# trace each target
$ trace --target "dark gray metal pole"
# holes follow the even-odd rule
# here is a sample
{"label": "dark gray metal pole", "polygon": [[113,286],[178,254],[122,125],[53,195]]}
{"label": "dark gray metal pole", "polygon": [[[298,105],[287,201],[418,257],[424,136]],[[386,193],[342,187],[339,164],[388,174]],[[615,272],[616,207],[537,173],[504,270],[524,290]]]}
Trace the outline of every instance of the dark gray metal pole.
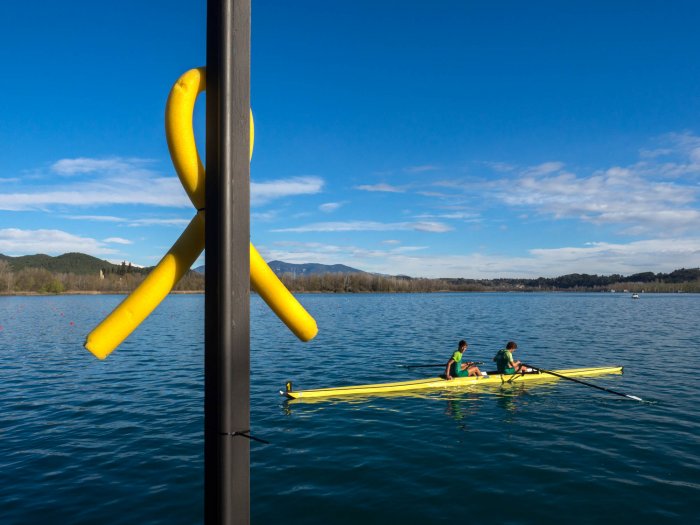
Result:
{"label": "dark gray metal pole", "polygon": [[206,181],[205,363],[205,524],[246,524],[250,523],[249,440],[237,433],[248,433],[250,420],[249,389],[250,378],[249,321],[250,272],[249,261],[249,191],[250,25],[251,0],[207,0]]}

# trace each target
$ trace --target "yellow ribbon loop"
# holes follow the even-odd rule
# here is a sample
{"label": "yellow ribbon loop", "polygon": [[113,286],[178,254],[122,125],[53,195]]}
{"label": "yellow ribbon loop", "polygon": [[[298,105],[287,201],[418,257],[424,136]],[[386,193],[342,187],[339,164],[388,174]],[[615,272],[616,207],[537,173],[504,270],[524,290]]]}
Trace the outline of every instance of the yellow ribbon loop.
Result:
{"label": "yellow ribbon loop", "polygon": [[[168,294],[204,250],[205,170],[197,151],[192,124],[193,112],[197,96],[206,89],[205,67],[189,70],[181,76],[171,90],[166,107],[165,123],[167,140],[174,167],[190,199],[198,212],[176,242],[145,280],[110,313],[86,338],[85,347],[100,359],[104,359],[135,330]],[[316,336],[318,330],[316,322],[281,282],[256,250],[250,243],[250,273],[251,286],[300,340],[307,341]],[[250,156],[252,157],[254,138],[254,128],[251,111],[250,140]]]}

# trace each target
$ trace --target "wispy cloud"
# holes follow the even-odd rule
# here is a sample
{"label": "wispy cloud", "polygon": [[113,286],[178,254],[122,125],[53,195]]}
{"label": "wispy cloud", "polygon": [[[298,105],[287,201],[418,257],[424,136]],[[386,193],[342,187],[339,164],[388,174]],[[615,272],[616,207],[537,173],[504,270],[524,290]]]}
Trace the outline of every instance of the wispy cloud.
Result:
{"label": "wispy cloud", "polygon": [[121,158],[99,159],[79,158],[59,160],[50,167],[52,171],[61,175],[72,176],[80,174],[90,174],[88,178],[83,177],[80,181],[61,181],[61,184],[40,184],[26,185],[24,190],[5,193],[0,192],[0,210],[14,211],[47,210],[56,206],[85,207],[96,207],[110,205],[142,205],[180,207],[192,206],[176,176],[167,177],[144,167],[153,162],[146,159],[125,159]]}
{"label": "wispy cloud", "polygon": [[418,166],[413,166],[404,168],[404,171],[408,173],[421,173],[435,171],[441,169],[437,166],[433,165],[420,165]]}
{"label": "wispy cloud", "polygon": [[117,172],[126,172],[130,171],[136,167],[151,163],[152,161],[145,159],[124,159],[116,157],[105,159],[86,158],[80,157],[81,158],[63,159],[57,161],[51,165],[51,171],[61,175],[71,175],[100,172],[112,173]]}
{"label": "wispy cloud", "polygon": [[316,194],[322,191],[325,182],[319,177],[308,176],[310,177],[297,177],[286,179],[281,179],[264,182],[251,182],[251,204],[256,205],[263,204],[275,199],[292,196]]}
{"label": "wispy cloud", "polygon": [[561,170],[564,166],[562,162],[550,161],[534,166],[528,167],[523,171],[523,175],[526,176],[537,177],[557,172]]}
{"label": "wispy cloud", "polygon": [[670,148],[657,148],[652,150],[641,149],[639,152],[640,158],[647,159],[651,159],[671,154],[674,151]]}
{"label": "wispy cloud", "polygon": [[186,226],[190,223],[191,219],[177,218],[130,218],[111,216],[89,215],[69,215],[64,217],[71,220],[101,222],[120,223],[124,225],[132,227],[151,226],[178,226],[176,227]]}
{"label": "wispy cloud", "polygon": [[494,171],[502,173],[510,172],[516,169],[516,166],[512,164],[504,162],[500,162],[484,161],[483,164],[488,167]]}
{"label": "wispy cloud", "polygon": [[266,258],[298,263],[315,262],[330,264],[340,262],[365,271],[397,275],[402,274],[417,277],[463,277],[481,279],[504,277],[552,277],[573,273],[593,273],[603,275],[614,273],[628,275],[650,270],[668,272],[683,267],[700,267],[700,238],[677,239],[653,239],[628,243],[613,243],[595,242],[584,245],[549,249],[532,249],[522,256],[491,254],[477,251],[463,254],[441,255],[414,253],[423,247],[391,247],[384,249],[371,249],[350,245],[314,243],[277,243],[274,248],[261,250]]}
{"label": "wispy cloud", "polygon": [[445,199],[445,198],[449,198],[451,195],[444,193],[432,191],[417,191],[416,194],[419,195],[427,197]]}
{"label": "wispy cloud", "polygon": [[613,168],[589,177],[579,177],[570,173],[563,173],[551,176],[537,177],[527,175],[508,183],[507,188],[496,194],[499,199],[509,205],[519,207],[527,206],[536,208],[540,213],[549,213],[558,218],[575,218],[599,224],[613,224],[626,225],[625,231],[637,233],[661,229],[668,234],[677,233],[697,226],[700,220],[700,211],[692,207],[698,190],[692,187],[666,182],[651,181],[641,177],[632,170],[620,168]]}
{"label": "wispy cloud", "polygon": [[453,229],[445,223],[424,221],[420,222],[403,222],[385,223],[373,221],[348,221],[346,222],[321,222],[295,227],[285,228],[273,230],[275,232],[295,232],[299,233],[310,232],[338,232],[361,231],[416,231],[438,233],[450,231]]}
{"label": "wispy cloud", "polygon": [[117,223],[122,222],[128,222],[128,220],[123,218],[112,216],[90,215],[69,215],[64,217],[71,220],[89,221],[102,222],[113,222]]}
{"label": "wispy cloud", "polygon": [[358,185],[353,188],[364,191],[373,192],[405,193],[406,189],[401,187],[391,185],[384,183],[378,183],[380,184],[368,185]]}
{"label": "wispy cloud", "polygon": [[394,249],[394,253],[405,253],[425,250],[429,248],[428,246],[401,246]]}
{"label": "wispy cloud", "polygon": [[[443,198],[452,201],[461,197],[475,199],[485,208],[503,204],[529,215],[550,216],[556,219],[573,219],[593,224],[615,226],[619,234],[637,235],[648,234],[672,236],[694,231],[700,223],[700,207],[698,202],[700,171],[700,138],[690,133],[667,134],[658,139],[659,148],[640,151],[640,161],[627,166],[614,165],[588,173],[580,173],[558,161],[549,161],[526,167],[490,162],[482,164],[503,175],[499,178],[439,180],[432,183],[433,187],[449,188],[451,192]],[[423,215],[423,217],[450,218],[443,215]]]}
{"label": "wispy cloud", "polygon": [[278,219],[279,215],[278,210],[269,210],[264,212],[251,212],[251,219],[255,221],[266,222],[270,222]]}
{"label": "wispy cloud", "polygon": [[319,210],[323,212],[328,213],[332,212],[336,210],[342,206],[342,203],[334,202],[330,202],[328,203],[324,203],[319,206]]}
{"label": "wispy cloud", "polygon": [[104,242],[92,238],[78,236],[59,230],[46,229],[28,230],[11,228],[7,229],[0,229],[0,253],[8,255],[21,255],[41,253],[52,255],[57,255],[69,252],[80,252],[94,255],[115,254],[119,251],[105,246]]}
{"label": "wispy cloud", "polygon": [[130,240],[118,237],[111,237],[103,240],[104,243],[113,244],[130,245],[134,243]]}
{"label": "wispy cloud", "polygon": [[174,226],[181,227],[186,226],[190,223],[192,219],[174,218],[146,218],[142,219],[133,219],[128,221],[128,225],[133,227],[154,226]]}
{"label": "wispy cloud", "polygon": [[460,212],[456,211],[454,212],[443,213],[433,214],[425,214],[417,215],[416,218],[421,219],[440,219],[457,220],[465,222],[481,222],[483,217],[478,213]]}
{"label": "wispy cloud", "polygon": [[[79,181],[63,181],[59,184],[27,185],[22,191],[0,192],[0,210],[12,211],[49,210],[57,206],[84,207],[96,207],[112,205],[138,205],[181,208],[192,206],[176,175],[166,176],[147,168],[153,161],[146,159],[128,159],[122,158],[94,159],[82,158],[62,159],[51,165],[51,172],[65,176],[88,175]],[[251,182],[251,203],[255,205],[265,203],[278,198],[319,193],[325,183],[320,177],[296,177],[262,182]]]}

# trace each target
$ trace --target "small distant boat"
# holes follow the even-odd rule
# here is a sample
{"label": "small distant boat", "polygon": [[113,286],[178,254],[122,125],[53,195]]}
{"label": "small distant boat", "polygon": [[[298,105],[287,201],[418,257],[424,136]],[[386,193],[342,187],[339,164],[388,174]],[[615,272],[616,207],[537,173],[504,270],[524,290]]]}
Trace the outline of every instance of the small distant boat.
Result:
{"label": "small distant boat", "polygon": [[639,299],[639,294],[637,293],[633,293],[632,296],[633,299]]}

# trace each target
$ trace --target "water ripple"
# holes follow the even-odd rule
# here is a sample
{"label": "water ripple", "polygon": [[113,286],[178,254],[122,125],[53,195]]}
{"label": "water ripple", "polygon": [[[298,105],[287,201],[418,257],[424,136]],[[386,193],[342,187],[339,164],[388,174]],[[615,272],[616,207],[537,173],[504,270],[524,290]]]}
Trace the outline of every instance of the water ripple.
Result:
{"label": "water ripple", "polygon": [[[699,386],[668,367],[696,361],[700,297],[691,294],[645,296],[637,302],[622,294],[470,294],[380,295],[309,295],[300,297],[322,327],[318,338],[306,345],[296,341],[255,295],[251,305],[251,434],[270,440],[272,445],[251,444],[251,510],[254,523],[342,523],[443,523],[466,520],[505,523],[586,523],[603,520],[624,523],[694,522],[700,487],[700,423],[693,416]],[[105,362],[95,360],[80,347],[85,333],[122,298],[116,296],[0,298],[0,510],[3,524],[64,523],[201,523],[203,470],[203,297],[174,295]],[[397,365],[412,362],[444,362],[460,338],[470,341],[469,358],[486,361],[510,338],[518,341],[520,357],[546,368],[623,364],[625,375],[590,380],[653,401],[644,405],[564,381],[453,390],[414,395],[298,403],[282,400],[277,392],[289,378],[303,388],[419,378],[429,369],[408,370]],[[517,502],[511,511],[503,502]]]}

